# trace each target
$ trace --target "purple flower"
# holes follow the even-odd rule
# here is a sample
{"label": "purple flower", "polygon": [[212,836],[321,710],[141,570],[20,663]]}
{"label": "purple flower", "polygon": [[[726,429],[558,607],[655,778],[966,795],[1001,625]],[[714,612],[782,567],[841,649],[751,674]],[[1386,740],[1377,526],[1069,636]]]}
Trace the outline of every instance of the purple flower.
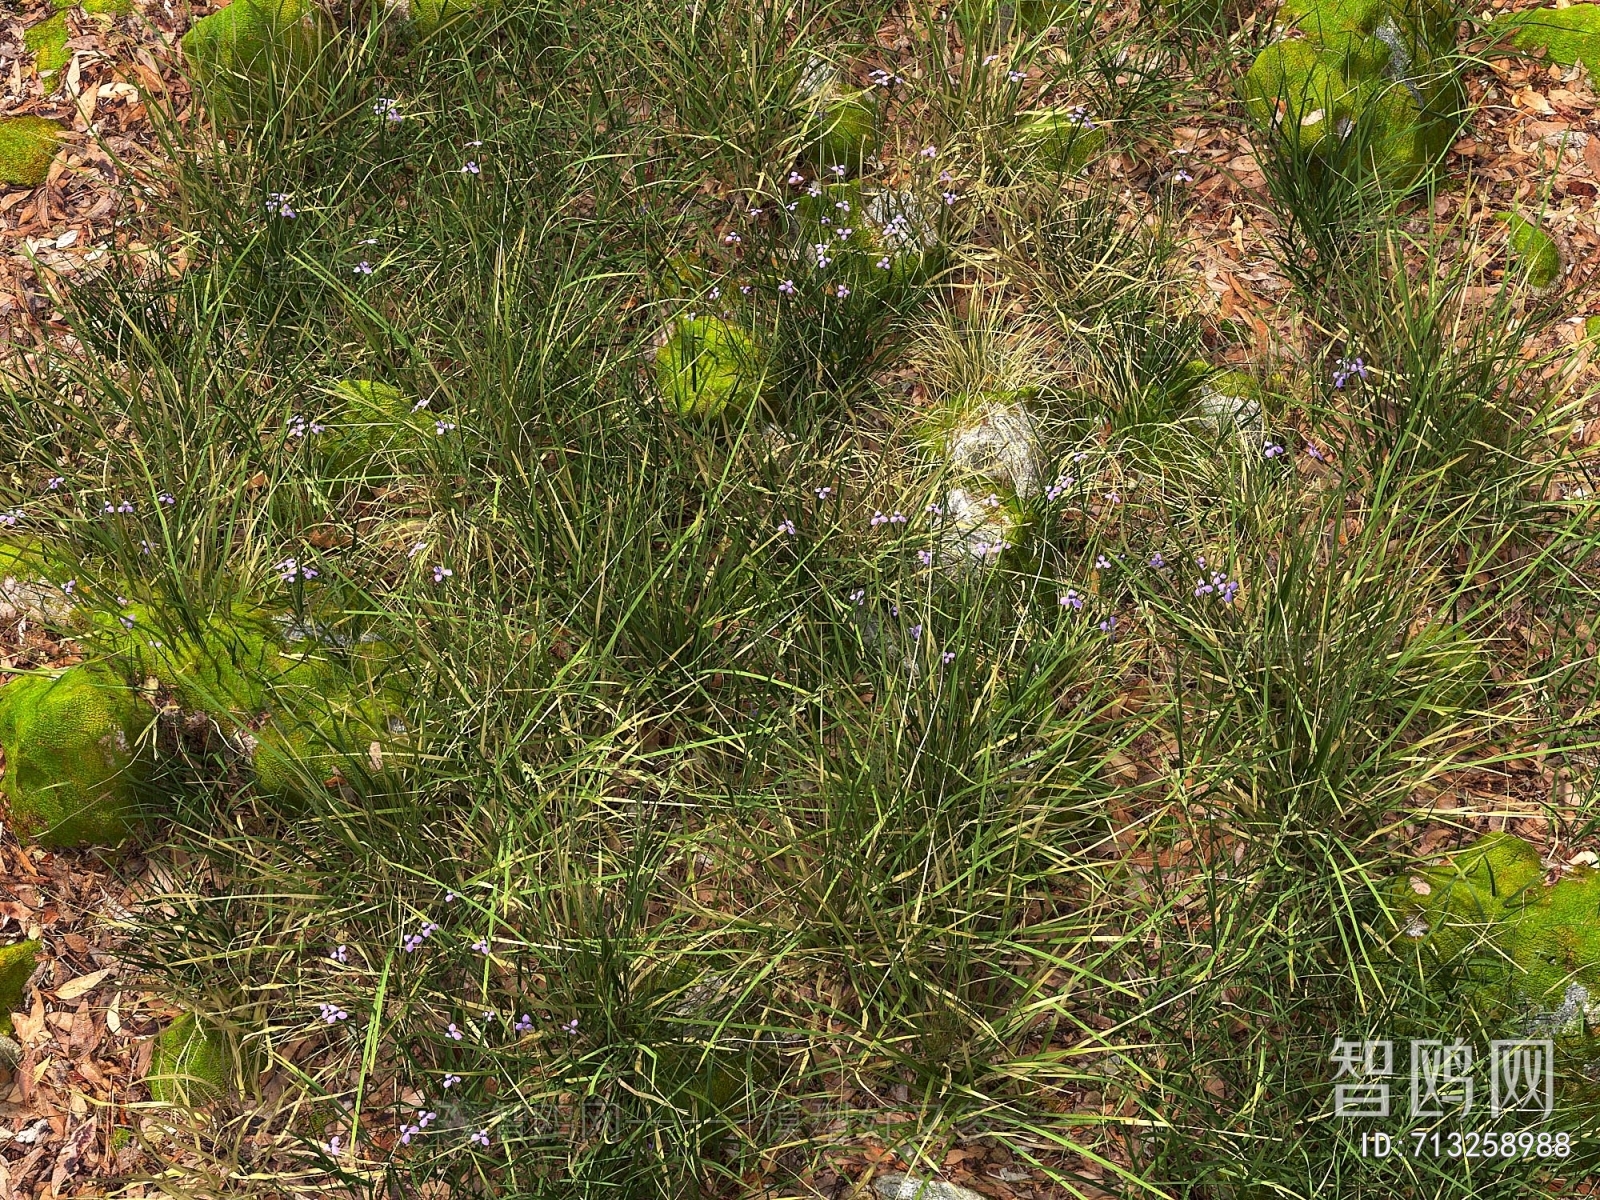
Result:
{"label": "purple flower", "polygon": [[1272,459],[1280,456],[1284,454],[1284,447],[1280,444],[1268,441],[1265,445],[1263,453],[1267,459]]}
{"label": "purple flower", "polygon": [[1173,178],[1176,182],[1189,183],[1193,181],[1192,175],[1186,169],[1180,168],[1174,172]]}
{"label": "purple flower", "polygon": [[1165,561],[1163,555],[1158,551],[1149,559],[1149,564],[1152,568],[1161,569],[1165,567]]}
{"label": "purple flower", "polygon": [[850,294],[850,290],[845,284],[839,284],[836,289],[836,293],[839,299],[846,299]]}
{"label": "purple flower", "polygon": [[830,496],[833,490],[830,484],[816,489],[815,493],[818,499],[825,500]]}
{"label": "purple flower", "polygon": [[471,948],[476,952],[483,955],[488,955],[490,952],[490,945],[486,938],[481,938],[473,943]]}
{"label": "purple flower", "polygon": [[293,582],[297,580],[309,580],[318,577],[317,569],[308,565],[303,565],[293,558],[287,558],[274,567],[279,573],[281,582]]}
{"label": "purple flower", "polygon": [[1101,621],[1098,627],[1101,631],[1109,635],[1113,635],[1117,627],[1117,618],[1113,615]]}
{"label": "purple flower", "polygon": [[919,152],[921,157],[929,159],[936,157],[938,151],[935,146],[929,145]]}
{"label": "purple flower", "polygon": [[433,569],[433,576],[435,584],[442,584],[444,580],[453,576],[453,570],[442,565],[436,565]]}
{"label": "purple flower", "polygon": [[568,1021],[562,1024],[561,1029],[569,1035],[576,1035],[579,1027],[579,1018],[575,1016]]}
{"label": "purple flower", "polygon": [[471,1142],[486,1148],[490,1145],[490,1137],[487,1129],[481,1129],[471,1135]]}
{"label": "purple flower", "polygon": [[353,269],[353,273],[370,276],[373,272],[373,268],[369,261],[362,259]]}
{"label": "purple flower", "polygon": [[908,631],[913,641],[919,641],[924,627],[919,623],[910,627]]}
{"label": "purple flower", "polygon": [[481,169],[479,164],[475,161],[467,161],[460,170],[460,173],[476,176],[481,175]]}
{"label": "purple flower", "polygon": [[158,502],[164,505],[171,506],[176,503],[174,495],[169,492],[164,491],[159,493],[157,498]]}
{"label": "purple flower", "polygon": [[338,1135],[332,1135],[327,1142],[320,1144],[322,1149],[330,1156],[336,1156],[341,1152],[342,1138]]}
{"label": "purple flower", "polygon": [[844,164],[833,164],[830,169],[835,176],[842,178],[846,173],[847,169]]}
{"label": "purple flower", "polygon": [[58,476],[52,476],[47,482],[47,488],[53,491],[59,489],[65,481],[64,477]]}
{"label": "purple flower", "polygon": [[274,213],[285,219],[294,219],[297,214],[289,203],[289,195],[284,193],[269,193],[269,197],[265,207],[269,213]]}
{"label": "purple flower", "polygon": [[791,296],[795,294],[797,290],[794,283],[791,279],[785,279],[778,285],[778,292],[783,295]]}
{"label": "purple flower", "polygon": [[888,523],[890,518],[884,514],[881,510],[876,510],[870,521],[870,526],[874,528],[882,524]]}
{"label": "purple flower", "polygon": [[457,428],[455,423],[442,420],[437,420],[435,424],[436,436],[440,436]]}
{"label": "purple flower", "polygon": [[933,555],[930,550],[922,549],[917,552],[919,562],[924,566],[931,566],[933,562]]}
{"label": "purple flower", "polygon": [[1109,569],[1111,565],[1110,560],[1103,554],[1099,554],[1096,559],[1095,564],[1096,569],[1102,570]]}
{"label": "purple flower", "polygon": [[19,510],[11,510],[0,514],[0,524],[9,527],[15,527],[18,521],[24,514]]}
{"label": "purple flower", "polygon": [[446,1031],[447,1036],[454,1040],[459,1041],[463,1039],[463,1033],[454,1022],[448,1024]]}
{"label": "purple flower", "polygon": [[723,244],[732,246],[740,244],[742,240],[740,236],[737,232],[730,231],[723,237]]}
{"label": "purple flower", "polygon": [[796,171],[791,171],[787,181],[792,186],[798,186],[806,182],[805,177],[800,173]]}
{"label": "purple flower", "polygon": [[400,1143],[409,1145],[413,1136],[417,1135],[422,1131],[420,1125],[414,1124],[406,1124],[402,1123],[400,1130]]}
{"label": "purple flower", "polygon": [[349,1013],[333,1004],[324,1002],[319,1004],[319,1015],[328,1025],[348,1018]]}
{"label": "purple flower", "polygon": [[956,193],[947,191],[942,194],[943,202],[948,206],[953,205],[958,198]]}
{"label": "purple flower", "polygon": [[1022,82],[1027,78],[1026,71],[1012,69],[1008,73],[1008,81],[1015,84]]}
{"label": "purple flower", "polygon": [[343,964],[348,963],[347,950],[346,945],[341,944],[329,950],[328,958]]}
{"label": "purple flower", "polygon": [[778,532],[791,536],[796,536],[796,528],[791,519],[786,519],[778,525]]}
{"label": "purple flower", "polygon": [[1333,386],[1337,389],[1344,388],[1350,377],[1354,375],[1365,381],[1368,376],[1368,370],[1362,358],[1358,357],[1352,359],[1341,357],[1336,363],[1333,378]]}
{"label": "purple flower", "polygon": [[1325,453],[1318,448],[1314,443],[1308,442],[1305,447],[1306,453],[1316,461],[1325,463],[1328,461]]}
{"label": "purple flower", "polygon": [[457,1085],[461,1082],[461,1078],[458,1074],[448,1073],[443,1078],[441,1086],[446,1089],[450,1088]]}
{"label": "purple flower", "polygon": [[892,265],[891,258],[886,255],[877,260],[876,265],[878,269],[887,270],[891,269]]}
{"label": "purple flower", "polygon": [[430,937],[438,930],[439,926],[425,919],[416,933],[408,936],[403,943],[403,949],[408,953],[413,952],[420,947],[423,942]]}
{"label": "purple flower", "polygon": [[858,606],[863,605],[866,594],[864,589],[855,589],[850,593],[849,598],[852,602]]}
{"label": "purple flower", "polygon": [[403,120],[403,116],[399,111],[398,101],[388,97],[380,97],[373,103],[372,110],[374,115],[385,118],[389,122],[398,122]]}
{"label": "purple flower", "polygon": [[437,1113],[433,1111],[424,1111],[419,1114],[417,1122],[417,1127],[419,1130],[424,1129],[435,1120],[437,1119]]}
{"label": "purple flower", "polygon": [[62,586],[62,591],[66,594],[70,595],[74,592],[76,585],[76,578],[67,580]]}
{"label": "purple flower", "polygon": [[520,1034],[530,1033],[533,1028],[534,1022],[531,1015],[525,1013],[520,1016],[514,1024],[514,1031]]}
{"label": "purple flower", "polygon": [[747,215],[750,219],[758,218],[762,215],[763,211],[761,207],[750,208]]}
{"label": "purple flower", "polygon": [[929,514],[937,516],[943,515],[943,509],[941,505],[936,502],[932,502],[927,505],[925,511]]}
{"label": "purple flower", "polygon": [[953,661],[956,656],[956,651],[944,651],[941,657],[942,664],[948,664]]}
{"label": "purple flower", "polygon": [[1084,605],[1084,600],[1074,589],[1070,589],[1064,594],[1059,597],[1059,604],[1064,607],[1070,607],[1076,610],[1081,610]]}

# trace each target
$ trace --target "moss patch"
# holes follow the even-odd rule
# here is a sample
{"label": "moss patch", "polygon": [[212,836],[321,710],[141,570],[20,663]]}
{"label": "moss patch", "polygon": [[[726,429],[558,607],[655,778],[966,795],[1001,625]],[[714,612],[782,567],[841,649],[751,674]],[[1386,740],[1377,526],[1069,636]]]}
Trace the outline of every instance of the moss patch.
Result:
{"label": "moss patch", "polygon": [[676,320],[656,356],[657,381],[666,404],[683,417],[714,417],[730,410],[735,414],[743,412],[758,398],[762,370],[753,336],[738,326],[716,317],[695,317]]}
{"label": "moss patch", "polygon": [[1261,128],[1275,130],[1284,147],[1321,165],[1337,163],[1341,171],[1356,169],[1387,187],[1409,190],[1448,147],[1457,129],[1464,98],[1458,71],[1449,57],[1454,45],[1454,23],[1429,0],[1346,0],[1304,0],[1286,5],[1282,15],[1296,22],[1306,37],[1269,44],[1256,58],[1240,87],[1250,118]]}
{"label": "moss patch", "polygon": [[1077,174],[1105,147],[1105,131],[1087,119],[1081,109],[1055,108],[1023,114],[1016,129],[1017,145],[1028,157],[1031,165],[1049,172],[1067,175]]}
{"label": "moss patch", "polygon": [[12,1012],[21,1011],[24,987],[36,964],[39,941],[35,939],[0,948],[0,1036],[10,1037],[13,1032]]}
{"label": "moss patch", "polygon": [[841,95],[829,95],[822,104],[818,118],[820,129],[807,151],[807,159],[820,169],[842,164],[853,172],[861,170],[868,157],[876,151],[878,139],[875,108],[866,98],[866,93],[855,92]]}
{"label": "moss patch", "polygon": [[1509,230],[1509,241],[1515,263],[1532,287],[1543,289],[1552,286],[1561,278],[1562,264],[1558,245],[1552,237],[1536,224],[1517,214],[1508,212],[1499,214],[1499,218],[1507,223]]}
{"label": "moss patch", "polygon": [[232,1061],[225,1041],[219,1032],[190,1013],[177,1017],[155,1040],[147,1080],[152,1098],[162,1104],[190,1107],[213,1101],[226,1092],[232,1071]]}
{"label": "moss patch", "polygon": [[57,677],[20,676],[0,689],[0,743],[6,751],[6,771],[0,785],[18,829],[47,845],[116,844],[134,830],[142,765],[134,753],[135,744],[150,714],[121,682],[99,668],[85,665],[69,668]]}
{"label": "moss patch", "polygon": [[1465,965],[1469,992],[1489,1008],[1508,1005],[1514,1012],[1546,1014],[1586,1002],[1573,997],[1600,999],[1600,870],[1585,866],[1547,888],[1539,853],[1524,840],[1502,833],[1489,833],[1457,855],[1449,865],[1424,869],[1397,882],[1394,894],[1397,909],[1410,921],[1409,935],[1420,941],[1431,960]]}
{"label": "moss patch", "polygon": [[1575,4],[1563,9],[1539,9],[1501,16],[1493,22],[1494,28],[1511,31],[1511,45],[1530,53],[1546,52],[1551,61],[1564,65],[1583,63],[1594,77],[1600,78],[1600,4]]}
{"label": "moss patch", "polygon": [[185,63],[207,91],[208,102],[224,116],[260,113],[270,108],[278,96],[284,77],[307,69],[317,50],[319,39],[311,5],[305,0],[235,0],[226,8],[195,23],[180,41]]}

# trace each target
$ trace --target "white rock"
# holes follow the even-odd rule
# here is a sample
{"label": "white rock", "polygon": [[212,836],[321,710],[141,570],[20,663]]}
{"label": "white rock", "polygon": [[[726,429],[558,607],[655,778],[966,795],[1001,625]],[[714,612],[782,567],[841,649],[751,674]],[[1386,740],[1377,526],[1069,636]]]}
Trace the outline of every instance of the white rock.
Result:
{"label": "white rock", "polygon": [[1201,387],[1196,404],[1197,412],[1220,430],[1232,428],[1247,432],[1258,432],[1261,427],[1261,409],[1259,404],[1249,397],[1233,393],[1208,383]]}
{"label": "white rock", "polygon": [[31,581],[7,574],[0,582],[0,620],[13,620],[20,616],[34,622],[57,622],[66,620],[72,613],[72,604],[59,587],[45,580]]}
{"label": "white rock", "polygon": [[1019,532],[1014,515],[995,494],[978,495],[960,487],[950,489],[943,504],[944,525],[939,554],[939,565],[963,568],[997,563],[1005,550],[1015,546]]}
{"label": "white rock", "polygon": [[899,1173],[891,1173],[877,1177],[874,1181],[874,1189],[883,1200],[987,1200],[980,1193],[942,1180],[923,1180]]}
{"label": "white rock", "polygon": [[945,450],[949,465],[959,471],[985,475],[1009,488],[1019,499],[1026,500],[1038,492],[1043,471],[1038,433],[1031,415],[1022,403],[986,405],[967,415],[950,433]]}

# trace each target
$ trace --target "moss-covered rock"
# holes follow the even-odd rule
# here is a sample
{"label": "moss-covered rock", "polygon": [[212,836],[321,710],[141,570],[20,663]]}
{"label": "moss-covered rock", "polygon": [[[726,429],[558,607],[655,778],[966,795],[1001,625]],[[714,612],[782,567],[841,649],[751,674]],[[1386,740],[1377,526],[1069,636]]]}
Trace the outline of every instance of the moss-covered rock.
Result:
{"label": "moss-covered rock", "polygon": [[1083,169],[1105,147],[1105,130],[1090,120],[1081,107],[1060,107],[1021,114],[1015,133],[1017,146],[1029,165],[1041,170],[1062,175],[1074,175]]}
{"label": "moss-covered rock", "polygon": [[764,372],[760,355],[752,335],[739,326],[719,317],[698,316],[678,318],[668,329],[655,359],[657,383],[666,404],[682,417],[716,417],[726,412],[734,416],[747,410],[759,397]]}
{"label": "moss-covered rock", "polygon": [[1529,284],[1536,289],[1549,288],[1560,280],[1562,273],[1562,262],[1559,248],[1555,240],[1538,225],[1515,213],[1506,212],[1497,215],[1508,225],[1510,246],[1515,264]]}
{"label": "moss-covered rock", "polygon": [[12,1013],[22,1011],[24,988],[34,969],[40,944],[36,938],[0,948],[0,1036],[9,1037],[13,1034]]}
{"label": "moss-covered rock", "polygon": [[235,0],[226,8],[196,22],[180,41],[186,65],[205,90],[210,105],[224,117],[253,116],[270,111],[293,78],[305,74],[322,43],[314,5],[308,0]]}
{"label": "moss-covered rock", "polygon": [[145,765],[135,752],[137,740],[148,724],[150,712],[122,682],[103,669],[81,664],[54,677],[22,675],[0,689],[0,744],[6,751],[6,772],[0,783],[17,829],[47,845],[115,844],[129,835],[135,828]]}
{"label": "moss-covered rock", "polygon": [[1030,514],[1019,500],[997,488],[961,486],[948,489],[936,515],[939,540],[935,552],[935,565],[945,570],[961,571],[998,564],[1010,553],[1023,545],[1029,534]]}
{"label": "moss-covered rock", "polygon": [[1319,164],[1338,163],[1341,172],[1369,174],[1385,187],[1409,190],[1448,147],[1458,127],[1465,96],[1452,54],[1456,32],[1449,13],[1427,0],[1303,0],[1285,5],[1282,14],[1298,24],[1305,37],[1271,43],[1258,56],[1240,85],[1249,116],[1260,128],[1274,130],[1283,149]]}
{"label": "moss-covered rock", "polygon": [[[262,609],[241,605],[208,618],[200,631],[159,628],[157,615],[144,606],[131,605],[117,613],[97,616],[96,640],[136,678],[154,678],[172,691],[183,710],[206,714],[255,769],[257,788],[267,794],[302,799],[325,789],[328,780],[358,772],[369,778],[399,770],[404,760],[403,696],[383,679],[392,654],[374,642],[352,644],[313,621],[289,627]],[[284,643],[293,634],[294,650]],[[131,615],[131,629],[121,622]]]}
{"label": "moss-covered rock", "polygon": [[197,1106],[216,1100],[227,1091],[233,1071],[232,1057],[221,1033],[191,1013],[184,1013],[175,1019],[155,1040],[146,1081],[153,1099],[162,1104],[185,1107]]}
{"label": "moss-covered rock", "polygon": [[44,182],[52,162],[62,143],[64,128],[58,122],[40,117],[27,116],[0,119],[0,183],[31,188]]}
{"label": "moss-covered rock", "polygon": [[72,574],[52,556],[47,547],[36,538],[0,543],[0,621],[8,621],[20,618],[62,631],[69,631],[81,623],[67,588],[73,585]]}
{"label": "moss-covered rock", "polygon": [[[35,68],[42,77],[57,74],[72,58],[66,46],[69,36],[65,10],[74,6],[73,0],[53,0],[54,14],[29,28],[24,35],[25,46],[35,57]],[[131,0],[81,0],[80,8],[89,15],[121,16],[133,11]]]}
{"label": "moss-covered rock", "polygon": [[1492,24],[1495,29],[1509,32],[1512,45],[1529,53],[1546,52],[1550,61],[1565,65],[1583,63],[1593,77],[1600,79],[1600,4],[1580,3],[1564,8],[1539,8],[1497,17]]}
{"label": "moss-covered rock", "polygon": [[1470,995],[1489,1010],[1509,1005],[1512,1013],[1526,1020],[1574,1008],[1574,1021],[1594,1020],[1597,1006],[1586,998],[1600,998],[1600,870],[1585,865],[1547,888],[1539,853],[1524,840],[1505,833],[1489,833],[1454,856],[1448,865],[1423,869],[1397,881],[1392,895],[1410,938],[1419,942],[1431,961],[1463,968]]}
{"label": "moss-covered rock", "polygon": [[876,112],[867,92],[853,91],[829,95],[822,104],[818,117],[818,131],[807,152],[808,161],[821,169],[841,165],[853,172],[860,171],[869,157],[877,151],[878,137]]}

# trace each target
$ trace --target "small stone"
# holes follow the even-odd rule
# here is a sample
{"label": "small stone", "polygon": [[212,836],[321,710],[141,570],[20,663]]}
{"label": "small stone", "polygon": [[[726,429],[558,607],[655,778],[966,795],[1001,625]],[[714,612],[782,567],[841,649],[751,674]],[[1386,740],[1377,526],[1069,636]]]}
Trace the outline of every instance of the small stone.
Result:
{"label": "small stone", "polygon": [[942,1180],[920,1179],[900,1173],[890,1173],[875,1178],[873,1188],[883,1200],[986,1200],[980,1193]]}

